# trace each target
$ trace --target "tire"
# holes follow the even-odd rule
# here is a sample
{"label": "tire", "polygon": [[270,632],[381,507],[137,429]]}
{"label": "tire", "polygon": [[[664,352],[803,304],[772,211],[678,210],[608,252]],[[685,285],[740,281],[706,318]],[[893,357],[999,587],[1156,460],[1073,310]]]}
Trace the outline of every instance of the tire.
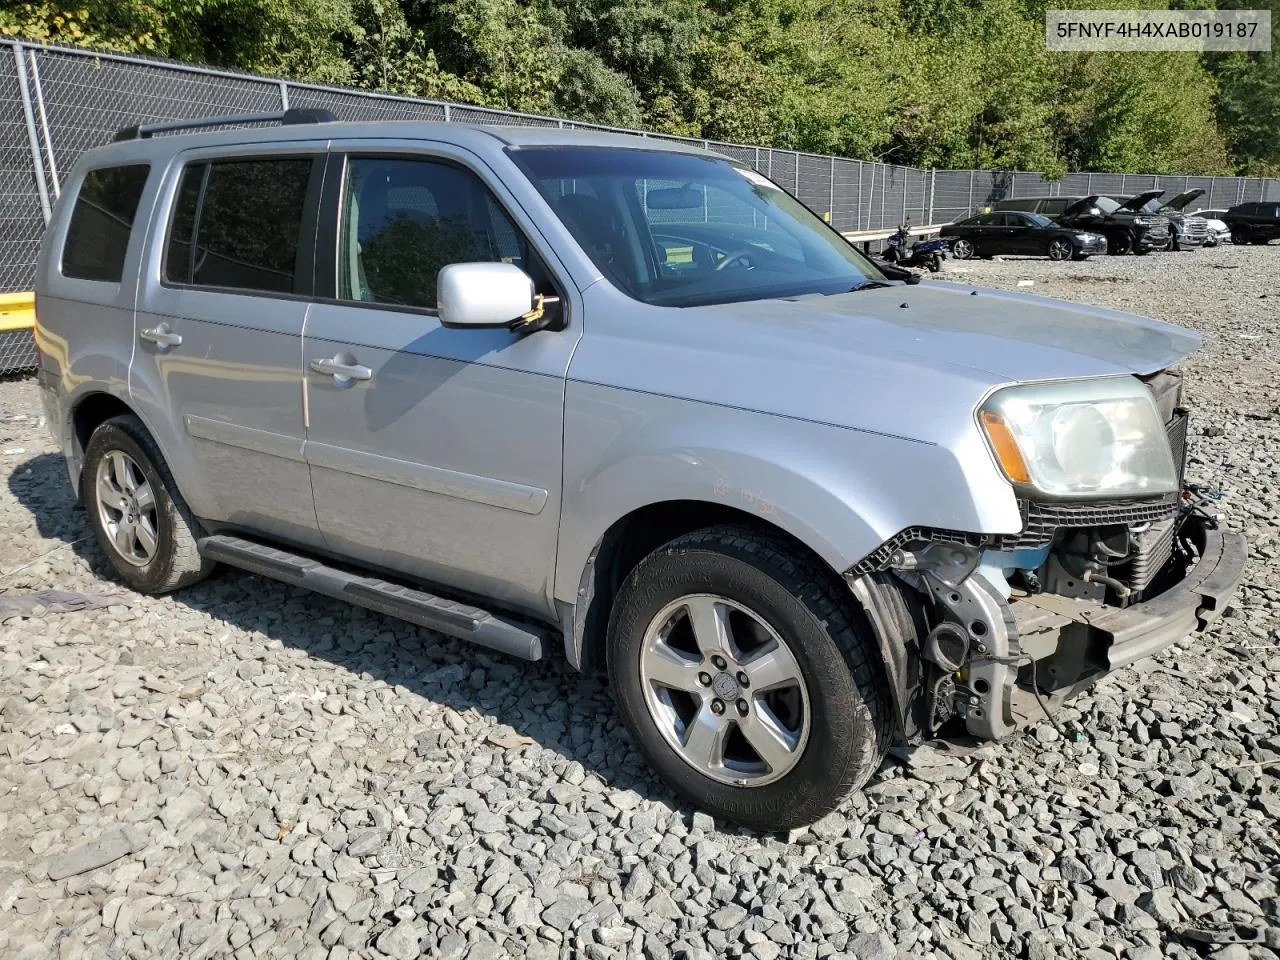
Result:
{"label": "tire", "polygon": [[952,245],[952,254],[956,259],[963,260],[971,259],[975,254],[975,249],[973,243],[969,240],[962,238],[957,238]]}
{"label": "tire", "polygon": [[936,273],[941,270],[942,260],[940,256],[936,254],[930,255],[930,257],[926,265],[929,272]]}
{"label": "tire", "polygon": [[[200,528],[178,490],[159,448],[136,416],[124,415],[108,419],[94,431],[88,443],[81,478],[81,497],[100,545],[117,578],[136,591],[155,596],[195,583],[212,573],[214,563],[201,557],[196,544]],[[141,494],[144,489],[151,491],[149,499]],[[136,514],[137,522],[124,523]]]}
{"label": "tire", "polygon": [[[655,770],[680,796],[717,817],[763,831],[783,831],[818,820],[869,779],[883,759],[895,727],[880,652],[838,577],[780,537],[743,524],[713,527],[678,538],[642,559],[623,584],[611,614],[607,643],[609,679],[625,725]],[[760,655],[768,651],[775,675],[793,679],[760,697],[737,678],[762,675]],[[706,616],[698,622],[729,624],[714,642],[697,643],[692,625],[696,610]],[[764,737],[771,717],[787,736]],[[673,687],[652,675],[674,671]],[[751,742],[761,742],[777,760],[772,763]]]}
{"label": "tire", "polygon": [[1131,252],[1133,246],[1131,237],[1127,232],[1121,231],[1113,233],[1107,235],[1108,245],[1108,254],[1119,256],[1125,255]]}
{"label": "tire", "polygon": [[1181,244],[1179,235],[1176,231],[1171,234],[1169,249],[1174,252],[1180,252],[1184,249]]}
{"label": "tire", "polygon": [[1061,237],[1054,237],[1050,241],[1047,248],[1047,254],[1050,259],[1056,261],[1065,261],[1071,259],[1075,253],[1074,247],[1068,239]]}
{"label": "tire", "polygon": [[1246,224],[1232,229],[1231,238],[1233,243],[1237,245],[1247,245],[1252,243],[1252,231]]}

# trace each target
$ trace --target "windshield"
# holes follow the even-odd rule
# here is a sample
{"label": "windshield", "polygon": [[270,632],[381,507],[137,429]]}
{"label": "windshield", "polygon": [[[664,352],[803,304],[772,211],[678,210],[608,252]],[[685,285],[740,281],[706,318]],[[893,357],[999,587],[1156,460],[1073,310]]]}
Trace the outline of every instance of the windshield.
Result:
{"label": "windshield", "polygon": [[1103,215],[1110,215],[1117,211],[1120,207],[1120,203],[1108,197],[1103,197],[1099,196],[1093,205],[1097,207]]}
{"label": "windshield", "polygon": [[682,153],[603,147],[535,147],[509,150],[509,155],[529,178],[605,277],[634,299],[655,305],[679,307],[805,295],[841,293],[886,279],[865,257],[791,196],[754,171],[722,159]]}

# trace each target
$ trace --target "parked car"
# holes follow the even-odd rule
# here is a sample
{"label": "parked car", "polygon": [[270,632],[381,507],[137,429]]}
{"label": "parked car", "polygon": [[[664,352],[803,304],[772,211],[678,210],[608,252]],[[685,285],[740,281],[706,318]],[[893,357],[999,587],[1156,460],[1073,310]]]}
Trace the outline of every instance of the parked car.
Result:
{"label": "parked car", "polygon": [[1223,209],[1202,209],[1195,211],[1196,215],[1205,219],[1208,230],[1206,241],[1206,246],[1213,246],[1230,241],[1230,230],[1223,219],[1227,211]]}
{"label": "parked car", "polygon": [[1106,253],[1108,243],[1102,234],[1067,228],[1038,213],[1010,211],[985,213],[941,227],[940,235],[952,241],[952,253],[958,259],[968,259],[974,256],[1013,255],[1046,256],[1053,260],[1086,259],[1091,255]]}
{"label": "parked car", "polygon": [[[1153,197],[1138,208],[1140,213],[1154,216],[1161,215],[1167,217],[1170,223],[1170,248],[1175,251],[1198,248],[1207,242],[1209,231],[1207,220],[1200,216],[1183,213],[1185,207],[1205,193],[1205,189],[1193,189],[1176,195],[1166,200]],[[1123,202],[1132,198],[1123,197],[1115,199]]]}
{"label": "parked car", "polygon": [[125,130],[113,144],[83,153],[68,176],[41,249],[36,290],[40,382],[49,424],[111,571],[131,588],[153,595],[191,585],[225,562],[529,660],[563,655],[574,668],[605,670],[632,741],[676,792],[720,817],[773,831],[817,820],[873,775],[892,740],[931,737],[951,723],[996,740],[1096,680],[1205,627],[1222,609],[1243,574],[1244,539],[1219,529],[1181,484],[1187,422],[1176,364],[1201,344],[1191,331],[1111,311],[934,281],[877,266],[772,181],[737,161],[682,145],[592,131],[415,123],[337,123],[313,112],[286,111],[277,125],[193,133],[198,121]]}
{"label": "parked car", "polygon": [[1280,203],[1271,202],[1252,202],[1236,205],[1227,210],[1223,218],[1231,233],[1232,241],[1237,244],[1264,244],[1280,236]]}
{"label": "parked car", "polygon": [[1108,253],[1120,255],[1132,252],[1141,253],[1168,248],[1170,238],[1168,218],[1137,212],[1149,199],[1160,195],[1163,191],[1150,191],[1122,202],[1102,195],[1078,196],[1055,196],[1010,198],[999,201],[993,206],[997,211],[1014,210],[1038,213],[1056,221],[1063,226],[1100,233],[1107,239]]}

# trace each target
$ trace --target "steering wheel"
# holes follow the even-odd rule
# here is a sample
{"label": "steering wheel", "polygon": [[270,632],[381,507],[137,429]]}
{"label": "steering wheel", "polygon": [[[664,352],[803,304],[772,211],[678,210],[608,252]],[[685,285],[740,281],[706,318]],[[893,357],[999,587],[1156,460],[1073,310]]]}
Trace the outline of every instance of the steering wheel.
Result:
{"label": "steering wheel", "polygon": [[727,268],[730,264],[741,260],[748,268],[753,267],[750,258],[757,252],[751,248],[737,248],[726,253],[721,261],[714,267],[714,271],[718,272]]}

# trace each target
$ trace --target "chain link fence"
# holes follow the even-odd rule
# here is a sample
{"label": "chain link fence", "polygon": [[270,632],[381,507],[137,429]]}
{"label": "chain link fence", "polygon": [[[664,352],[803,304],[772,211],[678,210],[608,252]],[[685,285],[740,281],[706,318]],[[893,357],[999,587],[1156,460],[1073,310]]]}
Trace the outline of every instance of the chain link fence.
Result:
{"label": "chain link fence", "polygon": [[[304,107],[325,108],[343,120],[400,120],[512,124],[636,132],[579,122],[392,95],[291,82],[170,62],[0,40],[0,291],[26,290],[33,284],[40,239],[63,178],[83,151],[109,142],[117,130],[133,124]],[[693,143],[743,161],[768,176],[841,231],[851,233],[889,230],[904,222],[919,225],[946,223],[1014,195],[1128,194],[1156,188],[1176,193],[1199,187],[1207,191],[1196,207],[1218,208],[1252,200],[1280,200],[1280,179],[1075,173],[1051,183],[1037,172],[924,169],[762,147],[641,133],[654,139]]]}

